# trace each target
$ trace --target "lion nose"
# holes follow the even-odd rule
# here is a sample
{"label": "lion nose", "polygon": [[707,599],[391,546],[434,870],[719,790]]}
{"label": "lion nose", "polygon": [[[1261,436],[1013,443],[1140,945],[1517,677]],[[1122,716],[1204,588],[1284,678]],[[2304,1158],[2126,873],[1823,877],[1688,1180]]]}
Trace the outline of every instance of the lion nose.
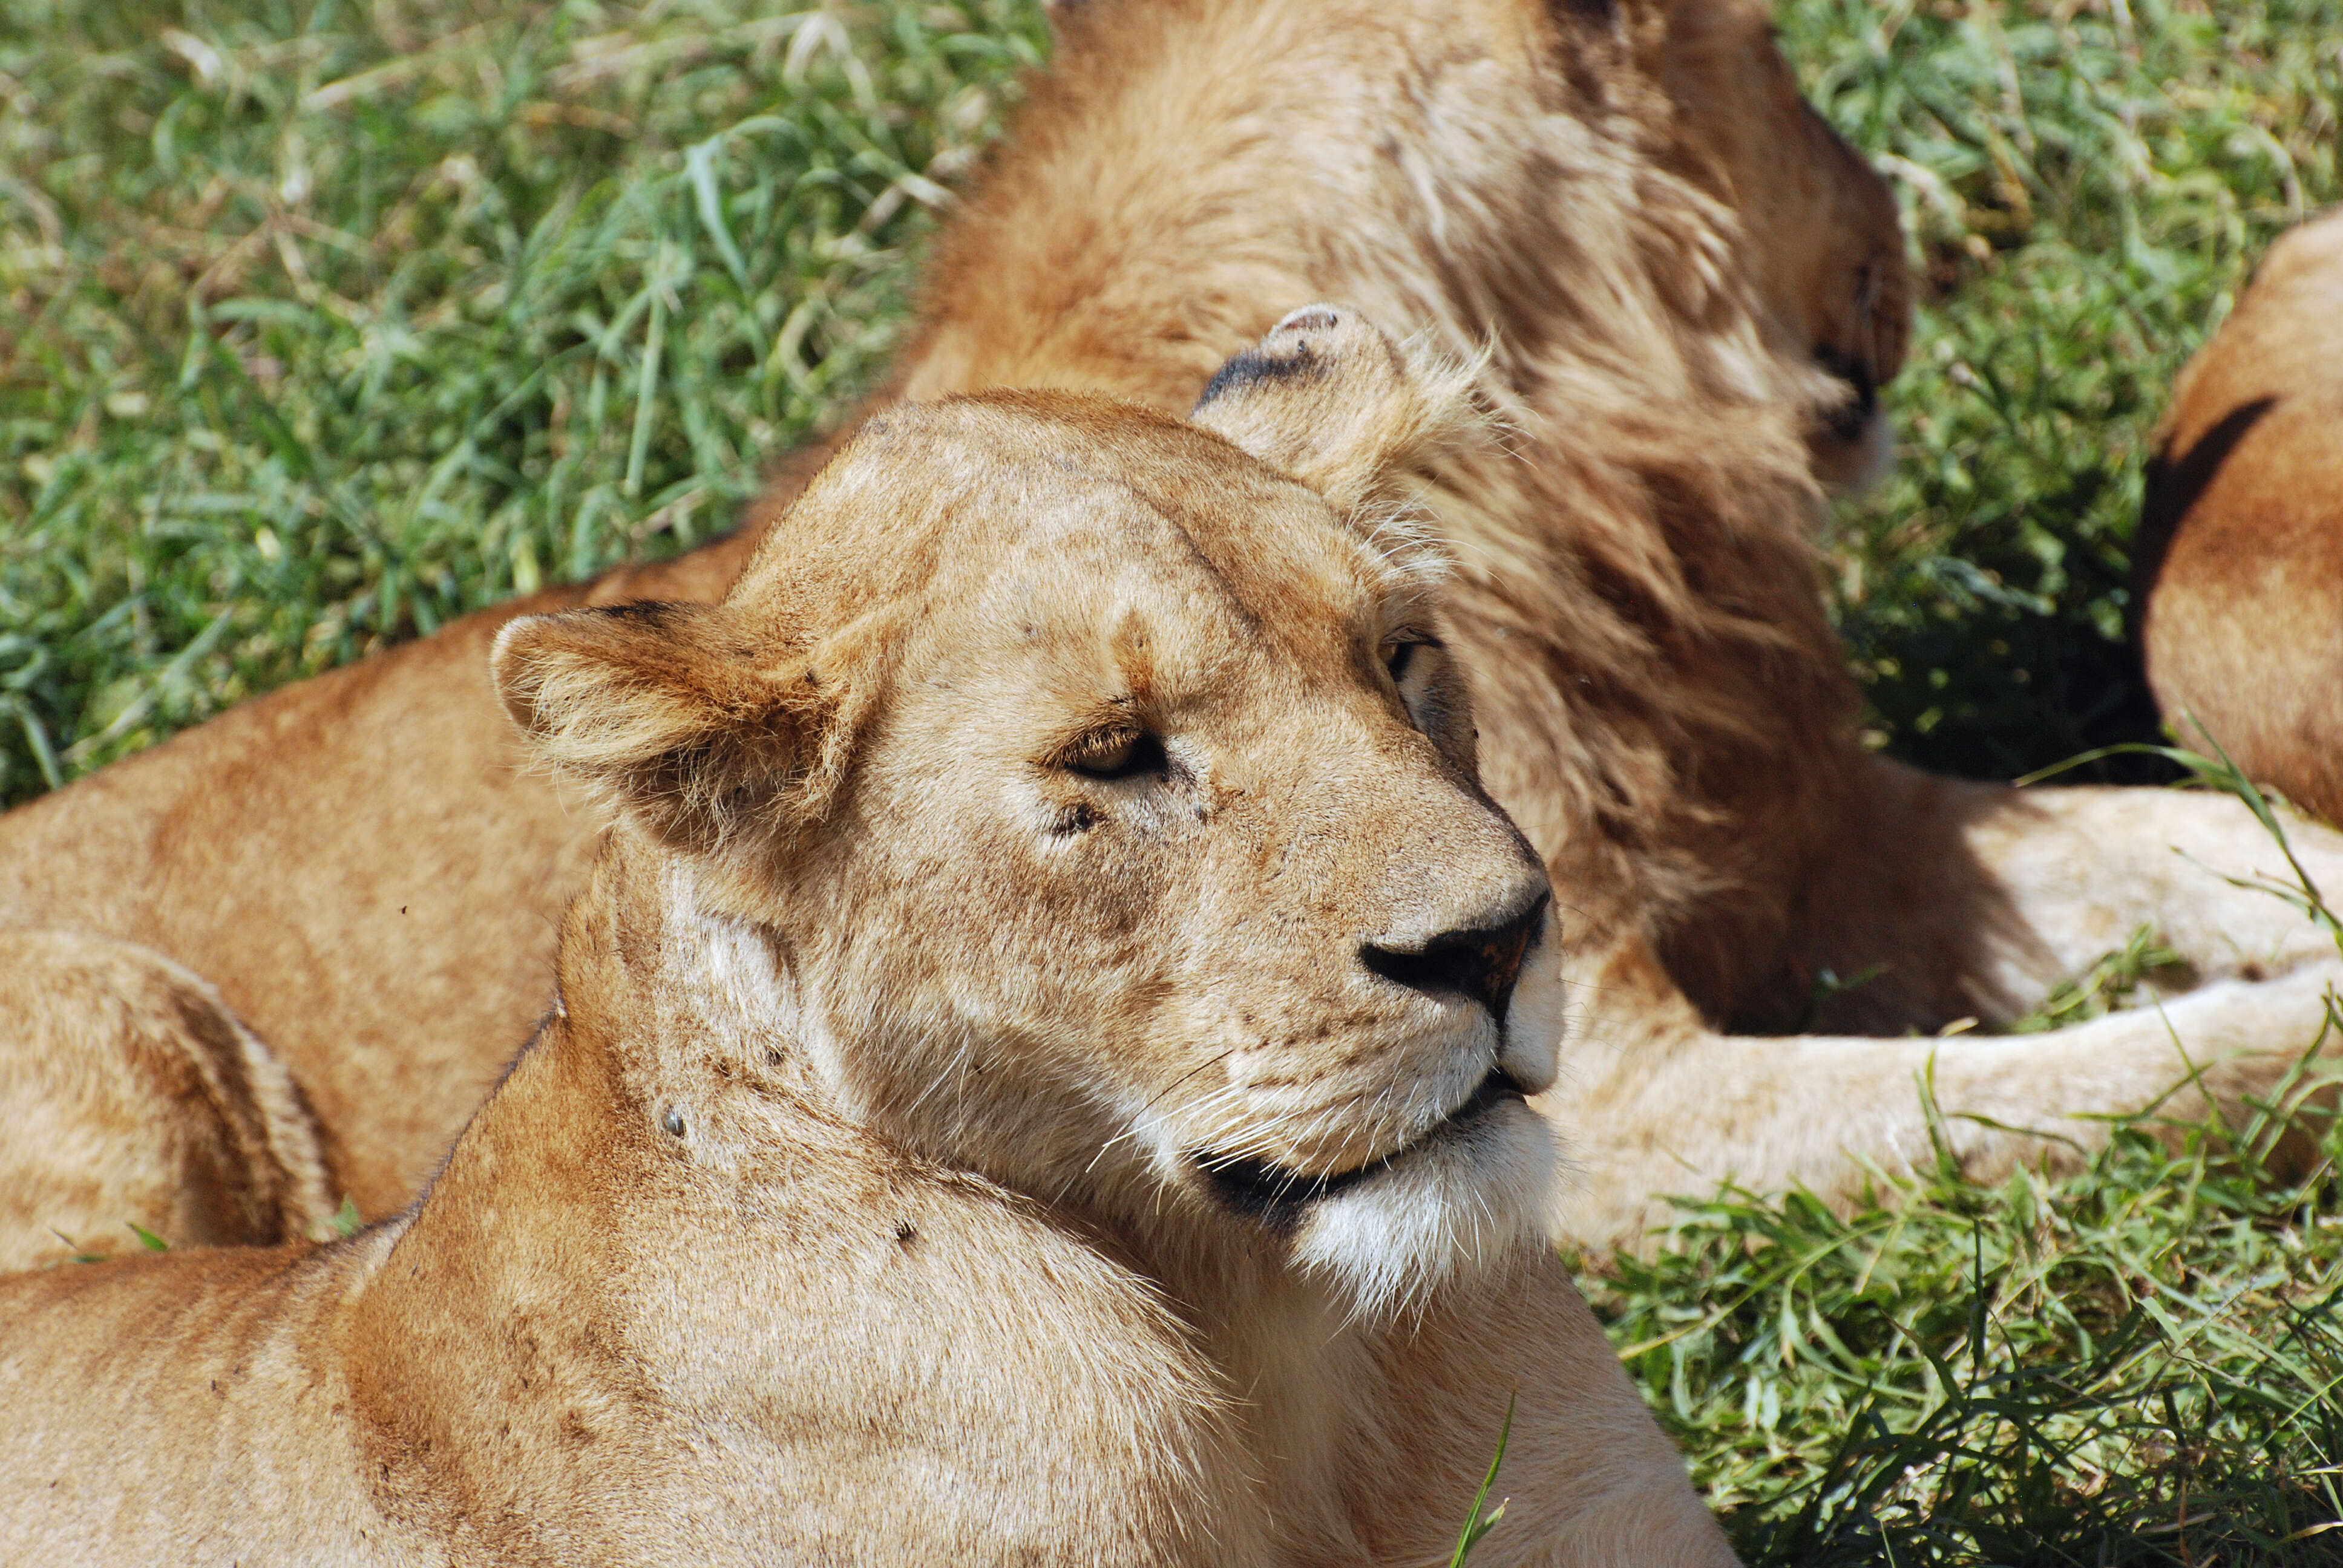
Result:
{"label": "lion nose", "polygon": [[1550,894],[1541,893],[1518,914],[1494,923],[1451,930],[1405,949],[1371,941],[1361,944],[1361,960],[1372,974],[1432,995],[1461,994],[1481,1002],[1502,1024],[1524,957],[1550,900]]}

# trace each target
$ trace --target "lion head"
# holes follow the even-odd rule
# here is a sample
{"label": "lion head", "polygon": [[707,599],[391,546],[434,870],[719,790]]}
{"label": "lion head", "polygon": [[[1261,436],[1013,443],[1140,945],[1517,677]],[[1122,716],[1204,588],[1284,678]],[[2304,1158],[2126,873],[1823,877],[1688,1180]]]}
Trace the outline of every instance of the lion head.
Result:
{"label": "lion head", "polygon": [[1350,298],[1380,320],[1423,325],[1457,350],[1493,346],[1486,385],[1526,430],[1590,396],[1653,406],[1683,395],[1779,404],[1792,417],[1816,478],[1843,488],[1876,476],[1889,451],[1878,395],[1902,365],[1910,286],[1898,210],[1886,182],[1802,98],[1761,0],[1630,0],[1594,6],[1517,0],[1088,0],[1056,12],[1056,60],[937,250],[925,284],[924,331],[902,364],[901,390],[917,398],[985,385],[1082,387],[1172,409],[1291,303],[1314,297]]}
{"label": "lion head", "polygon": [[1807,103],[1774,37],[1768,6],[1747,0],[1681,0],[1671,7],[1659,73],[1713,185],[1733,206],[1765,333],[1787,368],[1816,477],[1837,490],[1860,490],[1883,476],[1891,458],[1888,423],[1877,395],[1902,367],[1910,326],[1910,281],[1900,215],[1886,181]]}
{"label": "lion head", "polygon": [[1469,371],[1413,359],[1349,312],[1310,307],[1222,369],[1186,423],[1093,397],[1004,392],[894,408],[869,423],[804,491],[720,606],[627,606],[517,620],[498,638],[494,668],[505,703],[546,757],[599,792],[658,852],[668,929],[701,931],[696,985],[764,1024],[780,1060],[848,1117],[917,1153],[1052,1202],[1074,1203],[1182,1255],[1223,1257],[1232,1238],[1336,1282],[1367,1310],[1406,1298],[1461,1264],[1545,1234],[1554,1161],[1544,1122],[1523,1101],[1553,1081],[1561,1023],[1549,882],[1538,858],[1480,787],[1465,682],[1443,637],[1443,558],[1408,520],[1409,466],[1466,433]]}

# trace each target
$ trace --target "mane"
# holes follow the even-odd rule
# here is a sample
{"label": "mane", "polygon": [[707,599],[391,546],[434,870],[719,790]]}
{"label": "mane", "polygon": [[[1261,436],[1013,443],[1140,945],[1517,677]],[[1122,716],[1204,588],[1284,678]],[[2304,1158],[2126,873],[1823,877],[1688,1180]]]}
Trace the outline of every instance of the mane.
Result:
{"label": "mane", "polygon": [[1639,923],[1694,998],[1721,1010],[1746,971],[1764,969],[1788,915],[1764,893],[1824,815],[1802,793],[1828,784],[1810,760],[1844,738],[1855,696],[1818,599],[1813,539],[1820,503],[1785,389],[1806,374],[1766,347],[1734,210],[1662,85],[1671,8],[1654,0],[1583,6],[1378,0],[1091,0],[1060,15],[1060,54],[934,255],[903,389],[914,397],[986,383],[1081,387],[1182,412],[1219,363],[1298,303],[1337,299],[1480,368],[1476,394],[1505,435],[1436,464],[1424,502],[1459,568],[1450,610],[1473,650],[1487,780],[1594,920]]}

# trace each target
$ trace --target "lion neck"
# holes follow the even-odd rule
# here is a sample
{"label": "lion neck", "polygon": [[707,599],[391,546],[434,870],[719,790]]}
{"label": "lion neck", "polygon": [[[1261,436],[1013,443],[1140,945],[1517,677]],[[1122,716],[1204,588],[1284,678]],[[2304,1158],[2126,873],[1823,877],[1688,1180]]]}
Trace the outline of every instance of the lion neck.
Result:
{"label": "lion neck", "polygon": [[[527,1476],[500,1471],[574,1447],[573,1435],[555,1429],[566,1407],[599,1411],[622,1429],[640,1399],[641,1372],[613,1362],[610,1343],[630,1336],[624,1278],[627,1236],[689,1235],[711,1281],[756,1277],[758,1260],[719,1256],[694,1215],[780,1178],[766,1152],[793,1137],[817,1143],[820,1110],[804,1096],[794,1060],[768,1045],[769,1029],[745,1027],[739,1010],[756,999],[752,956],[725,933],[680,930],[664,915],[669,878],[657,852],[620,827],[564,922],[555,1008],[460,1136],[352,1310],[350,1358],[360,1417],[386,1433],[399,1465],[432,1473],[411,1480],[416,1496],[443,1495],[453,1472],[468,1493],[527,1494]],[[727,1301],[754,1302],[762,1298],[733,1290]],[[697,1303],[669,1303],[688,1317]]]}
{"label": "lion neck", "polygon": [[525,1513],[538,1461],[574,1440],[550,1424],[566,1406],[609,1404],[612,1379],[595,1375],[598,1358],[586,1353],[608,1312],[599,1289],[614,1276],[611,1217],[617,1196],[639,1180],[638,1142],[624,1137],[624,1104],[606,1055],[587,1048],[568,1019],[548,1019],[468,1126],[415,1209],[390,1224],[400,1232],[351,1307],[345,1349],[355,1421],[365,1448],[381,1458],[383,1493],[428,1510],[449,1492],[508,1503]]}
{"label": "lion neck", "polygon": [[[782,952],[789,939],[709,908],[702,877],[621,826],[564,927],[557,1010],[464,1133],[357,1310],[364,1412],[397,1437],[395,1450],[442,1469],[512,1450],[485,1439],[520,1419],[511,1390],[568,1378],[563,1398],[613,1407],[634,1396],[614,1370],[604,1386],[585,1387],[624,1296],[597,1290],[626,1268],[620,1237],[689,1231],[697,1265],[720,1275],[728,1266],[690,1216],[694,1201],[753,1210],[760,1184],[787,1188],[796,1149],[860,1147],[872,1163],[900,1167],[906,1154],[863,1124],[798,1019]],[[1236,1217],[1130,1184],[1089,1197],[1009,1191],[996,1201],[1032,1212],[1151,1284],[1151,1293],[1186,1322],[1232,1399],[1256,1470],[1285,1504],[1284,1530],[1298,1537],[1336,1539],[1343,1527],[1339,1453],[1378,1406],[1377,1324],[1361,1322],[1324,1284],[1288,1265],[1279,1244]],[[523,1483],[483,1473],[477,1485],[509,1489]],[[761,1298],[733,1292],[727,1312]],[[738,1321],[744,1343],[759,1333],[755,1322]],[[563,1402],[529,1402],[528,1420]]]}

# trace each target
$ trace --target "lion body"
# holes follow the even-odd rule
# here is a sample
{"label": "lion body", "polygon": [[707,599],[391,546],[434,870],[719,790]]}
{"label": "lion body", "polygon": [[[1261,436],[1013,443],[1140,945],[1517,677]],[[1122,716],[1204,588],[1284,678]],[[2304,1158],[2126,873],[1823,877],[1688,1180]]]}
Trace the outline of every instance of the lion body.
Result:
{"label": "lion body", "polygon": [[[488,648],[511,615],[636,594],[712,599],[723,591],[740,548],[728,544],[645,572],[611,574],[588,589],[560,588],[459,620],[435,636],[258,699],[123,765],[0,817],[0,926],[45,927],[138,942],[205,978],[306,1091],[331,1182],[370,1217],[394,1212],[411,1198],[542,1010],[559,916],[592,859],[595,820],[528,764],[496,703],[488,676]],[[142,1202],[96,1231],[45,1224],[22,1231],[34,1258],[130,1244],[123,1217],[157,1228],[159,1211]],[[28,1036],[0,1040],[0,1052],[19,1057],[48,1049]],[[342,811],[362,813],[370,827],[355,835]]]}
{"label": "lion body", "polygon": [[[19,1555],[89,1563],[976,1562],[1062,1560],[1076,1521],[1095,1530],[1096,1562],[1205,1561],[1183,1531],[1229,1528],[1234,1562],[1264,1560],[1214,1507],[1238,1483],[1216,1416],[1227,1404],[1177,1329],[1138,1282],[1071,1237],[962,1183],[849,1147],[816,1117],[773,1118],[789,1151],[755,1181],[679,1181],[616,1119],[608,1062],[555,1035],[531,1051],[482,1113],[418,1213],[319,1251],[223,1251],[25,1273],[0,1286],[0,1390],[13,1418],[0,1449],[0,1530]],[[1095,1473],[1049,1463],[1070,1440],[1095,1443]],[[1017,1332],[1002,1334],[1003,1292],[1016,1304]],[[1161,1445],[1151,1468],[1125,1444]],[[1101,1369],[1087,1385],[1066,1367]]]}
{"label": "lion body", "polygon": [[1097,398],[1001,394],[877,417],[816,480],[719,606],[644,604],[518,619],[497,641],[497,692],[540,756],[618,819],[560,938],[555,1008],[410,1212],[328,1248],[125,1261],[0,1281],[0,1533],[28,1555],[80,1562],[1412,1563],[1446,1553],[1512,1408],[1504,1519],[1476,1561],[1728,1568],[1733,1557],[1548,1243],[1552,1142],[1522,1095],[1553,1081],[1561,970],[1543,868],[1477,785],[1467,693],[1440,644],[1437,555],[1389,535],[1383,475],[1451,423],[1388,341],[1323,308],[1275,335],[1192,427]]}
{"label": "lion body", "polygon": [[[2280,903],[2221,880],[2280,865],[2249,817],[2225,802],[2114,791],[2016,792],[1931,779],[1865,754],[1849,733],[1855,696],[1815,588],[1815,469],[1861,465],[1838,426],[1901,355],[1905,288],[1891,202],[1797,97],[1758,8],[1729,0],[1586,6],[1096,1],[1066,15],[1060,59],[940,244],[897,389],[917,399],[987,385],[1073,387],[1182,411],[1222,360],[1300,300],[1333,297],[1483,365],[1477,393],[1513,435],[1427,469],[1423,501],[1462,562],[1449,612],[1483,723],[1483,774],[1564,886],[1587,1000],[1570,1094],[1549,1108],[1592,1175],[1573,1226],[1594,1242],[1634,1234],[1666,1194],[1731,1179],[1851,1195],[1866,1178],[1850,1152],[1889,1167],[1933,1157],[1914,1078],[1928,1048],[1838,1036],[1749,1046],[1719,1029],[1908,1031],[2010,1017],[2149,923],[2205,983],[2271,977],[2279,989],[2207,990],[2197,1007],[2223,1041],[2273,1060],[2301,1047],[2318,1013],[2301,971],[2318,942]],[[309,1092],[337,1176],[370,1215],[405,1201],[540,1009],[554,915],[588,862],[595,819],[528,769],[488,701],[479,658],[500,623],[548,602],[715,599],[792,488],[784,482],[735,543],[471,618],[419,645],[269,698],[0,820],[0,922],[91,930],[158,950],[206,977]],[[2155,1020],[2110,1018],[2027,1054],[1970,1040],[1942,1052],[1939,1099],[2018,1127],[2149,1103],[2187,1070]],[[1982,1174],[2064,1145],[1964,1123],[1962,1152]],[[2298,848],[2343,882],[2339,841],[2306,833]],[[1835,394],[1817,367],[1854,367]],[[1827,975],[1873,978],[1825,995]]]}
{"label": "lion body", "polygon": [[[1240,1488],[1222,1419],[1228,1401],[1143,1285],[1070,1235],[980,1189],[849,1146],[818,1116],[773,1117],[788,1152],[752,1181],[681,1180],[617,1118],[608,1061],[556,1034],[529,1052],[482,1113],[418,1212],[320,1251],[227,1250],[25,1273],[0,1285],[0,1391],[13,1419],[0,1447],[0,1534],[26,1560],[206,1564],[1056,1561],[1087,1531],[1098,1562],[1207,1561],[1185,1532],[1226,1530],[1234,1563],[1267,1560],[1219,1503]],[[1093,1443],[1094,1470],[1052,1462],[1073,1442]]]}
{"label": "lion body", "polygon": [[2201,746],[2197,724],[2247,772],[2329,822],[2343,822],[2343,211],[2292,230],[2275,244],[2229,318],[2181,375],[2151,463],[2137,557],[2141,648],[2157,703],[2185,745]]}

